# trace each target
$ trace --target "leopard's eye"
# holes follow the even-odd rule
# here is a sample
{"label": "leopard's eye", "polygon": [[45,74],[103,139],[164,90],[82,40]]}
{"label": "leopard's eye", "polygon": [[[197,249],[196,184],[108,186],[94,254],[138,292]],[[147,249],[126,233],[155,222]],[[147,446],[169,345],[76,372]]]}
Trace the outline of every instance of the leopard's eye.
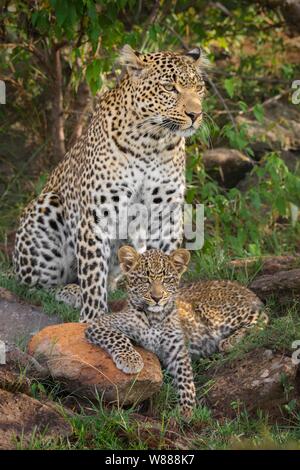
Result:
{"label": "leopard's eye", "polygon": [[166,91],[171,92],[177,92],[177,90],[175,86],[176,85],[174,85],[171,83],[167,83],[163,85]]}

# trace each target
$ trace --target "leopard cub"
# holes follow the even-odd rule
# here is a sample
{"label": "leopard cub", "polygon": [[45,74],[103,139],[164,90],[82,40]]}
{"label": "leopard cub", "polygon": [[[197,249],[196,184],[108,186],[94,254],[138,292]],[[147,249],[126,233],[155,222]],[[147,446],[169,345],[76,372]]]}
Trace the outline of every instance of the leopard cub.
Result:
{"label": "leopard cub", "polygon": [[228,351],[246,332],[248,328],[262,321],[267,322],[267,315],[262,311],[263,304],[254,293],[236,282],[226,281],[199,281],[187,286],[179,288],[180,278],[187,268],[190,258],[189,251],[179,248],[168,255],[154,248],[139,255],[132,247],[122,246],[118,253],[121,268],[126,277],[128,288],[128,306],[121,312],[103,315],[87,327],[86,336],[89,341],[102,347],[110,354],[117,367],[127,373],[138,373],[143,367],[142,358],[134,348],[131,341],[157,354],[163,365],[172,376],[178,390],[181,413],[188,418],[195,404],[195,389],[191,361],[191,357],[205,357],[219,351]]}

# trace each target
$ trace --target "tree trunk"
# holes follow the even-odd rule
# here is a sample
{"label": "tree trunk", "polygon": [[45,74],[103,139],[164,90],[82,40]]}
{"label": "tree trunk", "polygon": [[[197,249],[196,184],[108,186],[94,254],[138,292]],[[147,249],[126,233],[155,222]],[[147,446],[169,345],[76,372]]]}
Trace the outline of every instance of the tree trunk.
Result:
{"label": "tree trunk", "polygon": [[68,149],[79,139],[92,111],[91,106],[91,95],[90,90],[86,82],[82,82],[79,86],[72,108],[70,111],[70,118],[67,123],[67,128],[69,129],[71,123],[71,134],[68,140],[67,145]]}
{"label": "tree trunk", "polygon": [[54,68],[55,76],[53,81],[52,90],[53,97],[52,110],[52,143],[53,159],[55,163],[61,160],[64,156],[66,152],[65,141],[64,123],[63,102],[63,95],[62,72],[60,52],[59,49],[54,51]]}

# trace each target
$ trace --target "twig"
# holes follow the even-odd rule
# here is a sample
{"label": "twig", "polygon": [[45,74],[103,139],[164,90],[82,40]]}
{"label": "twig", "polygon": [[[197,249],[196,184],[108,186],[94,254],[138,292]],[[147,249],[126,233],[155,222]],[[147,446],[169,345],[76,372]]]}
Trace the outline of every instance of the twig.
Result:
{"label": "twig", "polygon": [[155,0],[152,10],[144,26],[144,32],[142,37],[142,41],[141,52],[144,49],[146,44],[148,31],[149,29],[155,21],[157,17],[159,10],[160,4],[160,0]]}
{"label": "twig", "polygon": [[[279,100],[283,97],[290,93],[290,90],[285,90],[285,91],[268,99],[262,103],[260,105],[264,107],[271,103]],[[230,112],[233,116],[233,114],[238,115],[242,115],[247,114],[253,111],[255,107],[255,105],[253,105],[245,111],[239,110],[230,110]],[[227,114],[227,113],[226,109],[225,111],[219,110],[221,111],[215,111],[214,113],[218,115]]]}
{"label": "twig", "polygon": [[219,99],[223,106],[225,110],[225,112],[229,117],[234,128],[237,130],[237,126],[234,118],[224,99],[222,95],[215,84],[211,79],[206,73],[204,73],[206,79],[212,88],[215,94]]}
{"label": "twig", "polygon": [[68,115],[69,114],[75,114],[91,116],[94,113],[85,111],[68,110],[64,110],[63,113]]}
{"label": "twig", "polygon": [[138,23],[138,19],[139,20],[142,9],[142,6],[143,0],[139,0],[138,3],[137,12],[135,16],[135,22]]}
{"label": "twig", "polygon": [[75,46],[75,48],[79,48],[80,47],[82,43],[82,39],[84,35],[84,23],[86,12],[86,6],[84,6],[84,10],[81,17],[80,22],[79,32],[77,40]]}
{"label": "twig", "polygon": [[21,48],[22,47],[29,50],[39,61],[44,67],[53,80],[55,80],[55,75],[52,68],[49,63],[49,61],[45,56],[36,46],[31,43],[29,44],[19,44]]}
{"label": "twig", "polygon": [[[290,93],[290,90],[285,90],[285,91],[268,99],[262,103],[261,104],[262,106],[266,106],[271,103],[275,102],[279,100],[286,95]],[[246,111],[248,112],[252,112],[255,107],[255,105],[251,107]],[[243,114],[242,110],[239,114]]]}
{"label": "twig", "polygon": [[220,2],[209,2],[209,6],[216,8],[220,10],[227,16],[232,17],[232,13]]}
{"label": "twig", "polygon": [[70,43],[66,40],[64,40],[58,43],[55,43],[53,47],[54,51],[57,51],[62,48],[69,44]]}
{"label": "twig", "polygon": [[188,46],[178,33],[174,30],[174,28],[168,25],[165,25],[166,29],[168,30],[177,38],[181,45],[184,50],[187,51],[189,50],[189,48]]}
{"label": "twig", "polygon": [[261,81],[269,83],[276,83],[289,84],[291,80],[277,78],[265,77],[266,76],[261,77],[253,76],[254,77],[249,76],[241,75],[234,73],[228,72],[224,70],[218,69],[217,69],[213,71],[214,75],[219,75],[223,76],[236,78],[240,78],[241,80],[246,79],[249,81],[251,80],[256,81]]}

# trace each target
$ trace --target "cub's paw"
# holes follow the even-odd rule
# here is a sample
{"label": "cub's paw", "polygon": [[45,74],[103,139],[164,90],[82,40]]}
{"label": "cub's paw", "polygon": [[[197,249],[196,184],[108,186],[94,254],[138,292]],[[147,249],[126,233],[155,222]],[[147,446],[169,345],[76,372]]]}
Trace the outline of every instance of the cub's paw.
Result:
{"label": "cub's paw", "polygon": [[137,374],[143,369],[144,365],[142,358],[139,353],[138,354],[135,350],[132,352],[124,353],[115,355],[113,359],[115,363],[116,367],[125,373],[130,374]]}

